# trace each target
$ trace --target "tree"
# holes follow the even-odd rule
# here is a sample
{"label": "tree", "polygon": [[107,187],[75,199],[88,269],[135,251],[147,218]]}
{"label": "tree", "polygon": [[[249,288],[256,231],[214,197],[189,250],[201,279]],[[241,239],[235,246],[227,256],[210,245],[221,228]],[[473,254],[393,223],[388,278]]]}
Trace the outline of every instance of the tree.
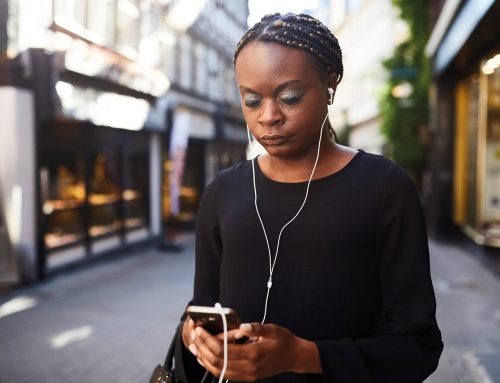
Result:
{"label": "tree", "polygon": [[429,61],[424,52],[429,31],[428,18],[428,0],[393,0],[393,4],[401,10],[401,18],[408,24],[410,35],[408,40],[396,47],[392,57],[384,62],[384,68],[389,72],[390,76],[385,90],[380,101],[380,105],[382,120],[381,131],[387,141],[388,155],[406,169],[419,186],[424,165],[425,153],[424,134],[428,125],[428,117]]}

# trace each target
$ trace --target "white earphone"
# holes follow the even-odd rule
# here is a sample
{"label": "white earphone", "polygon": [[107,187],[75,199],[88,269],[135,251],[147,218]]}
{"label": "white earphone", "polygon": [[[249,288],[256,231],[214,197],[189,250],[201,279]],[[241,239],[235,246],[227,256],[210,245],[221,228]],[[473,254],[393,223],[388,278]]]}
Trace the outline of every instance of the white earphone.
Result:
{"label": "white earphone", "polygon": [[[267,291],[263,318],[261,323],[264,324],[266,319],[269,295],[272,285],[272,277],[278,254],[281,236],[285,228],[295,220],[302,210],[307,200],[310,185],[319,159],[320,149],[324,126],[329,114],[329,108],[322,124],[319,137],[317,154],[314,165],[307,184],[305,196],[301,205],[297,212],[281,229],[279,233],[275,254],[274,261],[272,259],[270,246],[266,230],[259,211],[257,203],[257,192],[255,176],[255,166],[254,162],[255,158],[252,158],[252,168],[254,195],[254,199],[255,209],[263,230],[268,250],[269,260],[269,279],[267,283]],[[228,347],[227,320],[220,304],[217,302],[215,306],[222,318],[223,324],[224,338],[223,361],[223,367],[218,382],[222,383],[226,372],[228,360]],[[328,91],[330,95],[329,105],[333,100],[334,90],[330,87]],[[247,124],[247,130],[250,148],[252,147],[251,134]],[[203,383],[208,375],[208,370],[207,370],[201,381]],[[229,383],[227,379],[225,383]]]}
{"label": "white earphone", "polygon": [[329,105],[333,104],[334,93],[335,93],[334,89],[332,88],[328,88],[329,97],[328,102]]}
{"label": "white earphone", "polygon": [[[263,318],[261,322],[263,325],[266,319],[269,295],[273,283],[272,278],[277,259],[281,237],[285,228],[295,220],[302,210],[307,200],[310,186],[319,158],[321,143],[324,127],[329,115],[329,109],[327,105],[327,113],[322,123],[319,137],[317,153],[314,165],[307,184],[305,196],[303,201],[300,207],[296,213],[280,230],[277,242],[274,260],[272,258],[271,250],[269,241],[265,227],[258,208],[257,199],[257,192],[255,172],[255,158],[252,158],[252,170],[254,194],[254,203],[256,212],[262,228],[268,250],[269,264],[269,278],[267,284],[267,290],[265,302]],[[251,134],[247,124],[247,131],[250,148],[252,149]],[[334,90],[329,87],[329,92],[333,101]]]}

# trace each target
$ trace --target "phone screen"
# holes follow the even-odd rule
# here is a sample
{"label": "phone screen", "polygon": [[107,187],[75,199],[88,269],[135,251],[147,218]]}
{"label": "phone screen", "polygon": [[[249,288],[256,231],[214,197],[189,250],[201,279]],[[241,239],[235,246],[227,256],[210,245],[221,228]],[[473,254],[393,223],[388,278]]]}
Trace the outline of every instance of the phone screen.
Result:
{"label": "phone screen", "polygon": [[[187,309],[187,313],[194,322],[196,326],[200,326],[213,335],[223,332],[223,323],[221,315],[214,307],[196,306],[189,306]],[[241,323],[241,320],[238,314],[233,309],[223,308],[223,311],[226,317],[228,330],[237,329]]]}

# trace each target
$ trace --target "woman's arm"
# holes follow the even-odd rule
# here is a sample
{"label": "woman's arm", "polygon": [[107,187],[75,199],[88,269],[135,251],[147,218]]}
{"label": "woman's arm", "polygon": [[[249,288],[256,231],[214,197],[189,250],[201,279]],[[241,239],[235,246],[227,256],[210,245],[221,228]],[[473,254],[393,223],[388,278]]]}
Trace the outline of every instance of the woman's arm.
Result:
{"label": "woman's arm", "polygon": [[435,318],[436,304],[430,273],[429,256],[425,221],[417,192],[411,180],[400,168],[395,166],[389,178],[380,182],[385,182],[385,188],[380,204],[379,218],[375,236],[376,255],[379,267],[378,271],[382,298],[382,308],[377,330],[369,337],[354,340],[349,338],[317,341],[325,381],[346,383],[381,382],[388,383],[395,382],[420,383],[436,369],[443,347],[440,331]]}
{"label": "woman's arm", "polygon": [[[201,199],[196,221],[196,247],[195,274],[193,298],[188,304],[195,305],[213,306],[215,302],[219,300],[219,270],[222,254],[222,246],[217,215],[217,206],[216,201],[217,189],[219,181],[217,177],[213,182],[208,185]],[[183,330],[180,335],[182,337],[183,353],[183,359],[186,375],[189,380],[199,380],[205,371],[199,364],[188,349],[191,342],[191,335],[194,329],[194,324],[189,322],[184,313],[182,320],[184,320]]]}

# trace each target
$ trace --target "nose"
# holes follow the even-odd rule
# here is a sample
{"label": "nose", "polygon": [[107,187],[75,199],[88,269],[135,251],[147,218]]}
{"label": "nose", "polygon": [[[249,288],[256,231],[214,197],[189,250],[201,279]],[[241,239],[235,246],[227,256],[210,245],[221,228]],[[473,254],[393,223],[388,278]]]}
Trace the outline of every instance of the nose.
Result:
{"label": "nose", "polygon": [[262,126],[271,126],[282,123],[284,119],[280,106],[276,100],[264,100],[261,106],[261,112],[258,118],[258,123]]}

